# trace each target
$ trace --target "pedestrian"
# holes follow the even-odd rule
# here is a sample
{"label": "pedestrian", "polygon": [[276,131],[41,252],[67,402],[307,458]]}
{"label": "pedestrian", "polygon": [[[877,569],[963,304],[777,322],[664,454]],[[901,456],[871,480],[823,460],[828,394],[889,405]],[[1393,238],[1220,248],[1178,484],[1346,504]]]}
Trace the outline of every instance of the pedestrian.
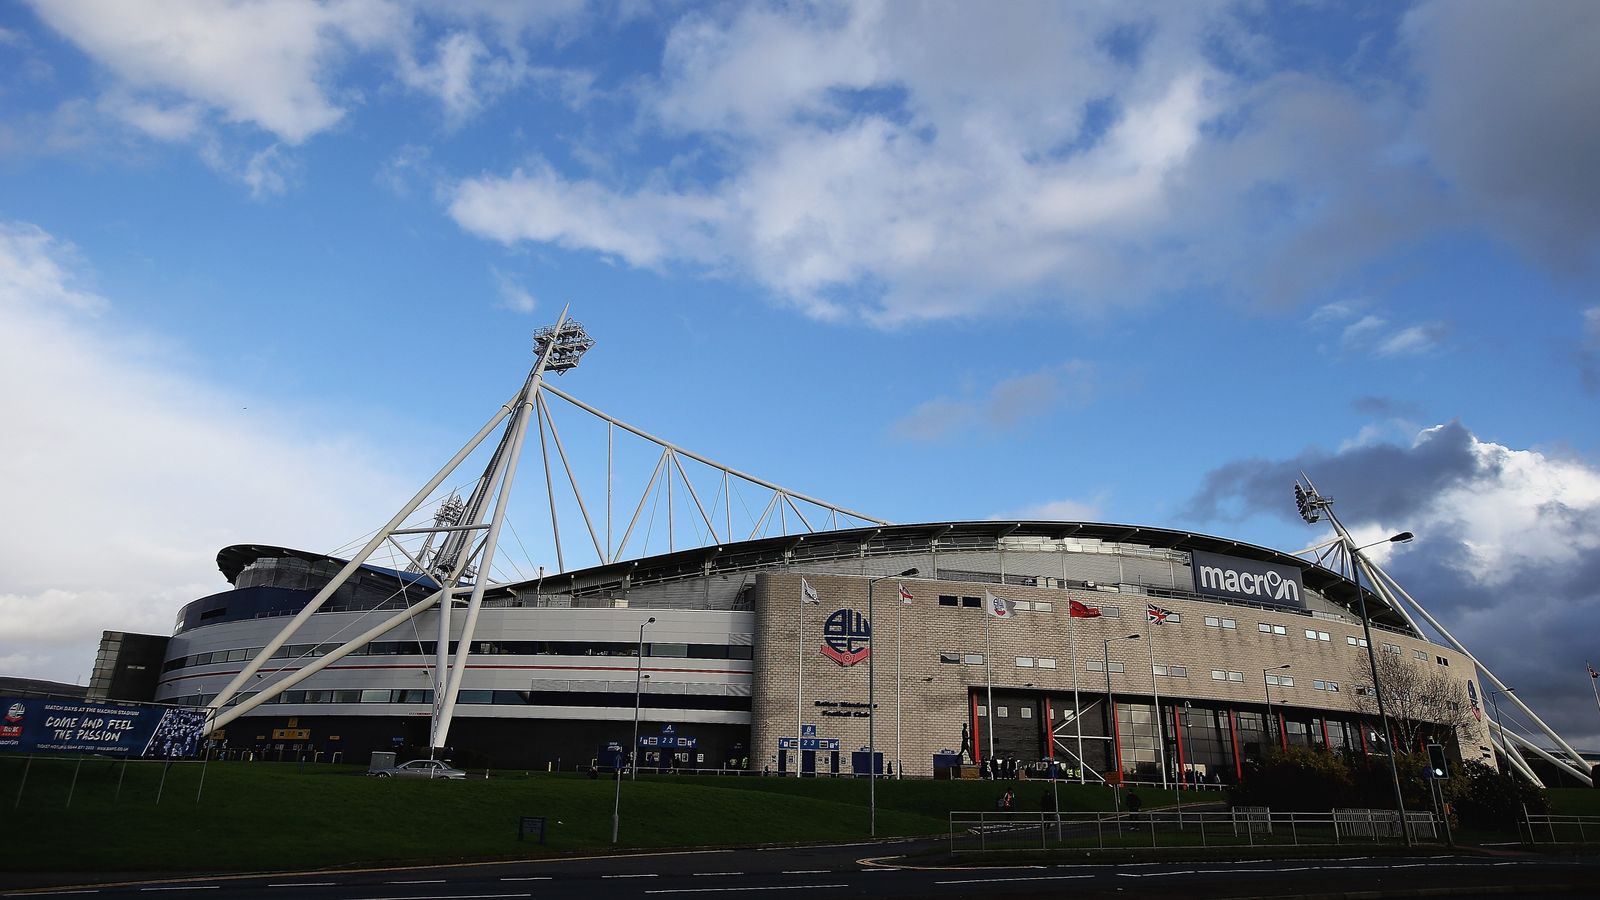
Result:
{"label": "pedestrian", "polygon": [[1007,790],[1003,796],[1002,801],[1004,811],[1009,812],[1013,811],[1015,799],[1012,791]]}
{"label": "pedestrian", "polygon": [[1053,791],[1046,789],[1043,793],[1041,798],[1040,805],[1041,810],[1046,813],[1051,813],[1055,811],[1055,805]]}
{"label": "pedestrian", "polygon": [[1140,811],[1142,804],[1142,800],[1136,793],[1129,791],[1126,797],[1126,805],[1129,811],[1135,813]]}

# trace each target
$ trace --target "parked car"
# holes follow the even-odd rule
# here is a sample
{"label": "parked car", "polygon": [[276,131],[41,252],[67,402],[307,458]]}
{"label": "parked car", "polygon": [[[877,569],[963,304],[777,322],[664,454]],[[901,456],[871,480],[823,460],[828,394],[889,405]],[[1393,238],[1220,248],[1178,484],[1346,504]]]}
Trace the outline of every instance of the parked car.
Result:
{"label": "parked car", "polygon": [[417,759],[392,767],[373,770],[369,774],[380,778],[397,777],[403,778],[448,779],[460,780],[466,778],[466,772],[450,765],[448,761],[424,759]]}

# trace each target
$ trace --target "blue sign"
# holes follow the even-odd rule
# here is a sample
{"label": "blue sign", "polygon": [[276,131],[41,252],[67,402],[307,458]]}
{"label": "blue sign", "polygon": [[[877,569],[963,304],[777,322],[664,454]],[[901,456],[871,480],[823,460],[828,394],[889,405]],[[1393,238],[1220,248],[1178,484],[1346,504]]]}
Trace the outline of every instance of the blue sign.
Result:
{"label": "blue sign", "polygon": [[802,724],[800,734],[802,738],[813,738],[817,737],[817,726],[814,724]]}
{"label": "blue sign", "polygon": [[178,708],[79,700],[2,697],[0,701],[0,751],[35,753],[62,752],[96,753],[109,756],[171,758],[196,756],[199,750],[201,733],[208,711],[202,708]]}

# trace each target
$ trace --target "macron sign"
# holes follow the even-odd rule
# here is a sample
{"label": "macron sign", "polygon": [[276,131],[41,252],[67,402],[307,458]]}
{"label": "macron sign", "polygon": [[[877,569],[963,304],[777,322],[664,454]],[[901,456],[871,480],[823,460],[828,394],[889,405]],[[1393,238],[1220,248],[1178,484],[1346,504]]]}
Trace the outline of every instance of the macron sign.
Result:
{"label": "macron sign", "polygon": [[1296,567],[1233,557],[1196,550],[1191,553],[1196,592],[1204,595],[1304,609],[1300,570]]}

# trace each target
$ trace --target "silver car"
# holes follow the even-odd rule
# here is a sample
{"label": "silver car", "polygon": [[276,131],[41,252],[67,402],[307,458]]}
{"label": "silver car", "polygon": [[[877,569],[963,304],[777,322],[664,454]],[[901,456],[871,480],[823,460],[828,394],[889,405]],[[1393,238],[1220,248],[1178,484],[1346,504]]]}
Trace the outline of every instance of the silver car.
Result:
{"label": "silver car", "polygon": [[466,773],[462,770],[452,767],[447,761],[424,759],[419,759],[407,762],[398,766],[374,770],[370,774],[380,778],[397,777],[401,778],[452,779],[456,780],[465,779]]}

